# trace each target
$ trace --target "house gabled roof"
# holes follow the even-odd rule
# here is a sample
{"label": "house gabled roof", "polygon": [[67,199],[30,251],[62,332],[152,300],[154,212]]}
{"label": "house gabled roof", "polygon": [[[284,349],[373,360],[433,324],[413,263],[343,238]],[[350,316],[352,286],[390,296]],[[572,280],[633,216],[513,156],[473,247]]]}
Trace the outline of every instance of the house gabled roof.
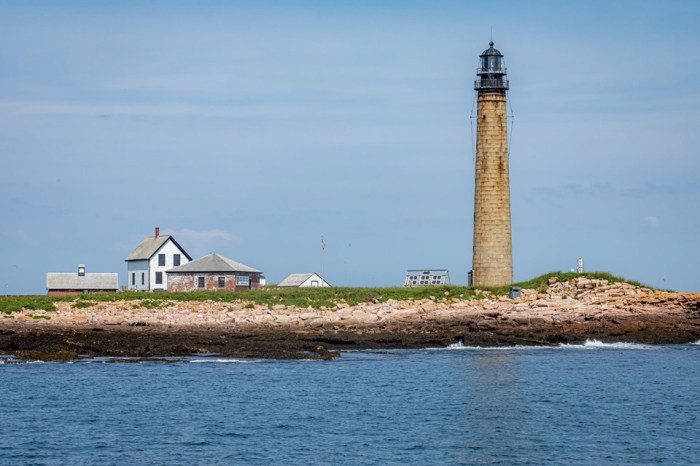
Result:
{"label": "house gabled roof", "polygon": [[46,288],[50,290],[118,290],[118,273],[87,273],[81,276],[76,273],[47,273],[46,282]]}
{"label": "house gabled roof", "polygon": [[167,274],[174,273],[224,273],[239,272],[262,273],[261,271],[237,262],[215,253],[211,254],[166,271]]}
{"label": "house gabled roof", "polygon": [[315,274],[313,273],[292,273],[279,283],[277,287],[298,287],[312,276]]}
{"label": "house gabled roof", "polygon": [[310,278],[315,275],[319,277],[323,282],[327,284],[327,282],[319,275],[313,272],[307,273],[293,273],[288,276],[281,282],[276,286],[281,287],[297,287],[301,285]]}
{"label": "house gabled roof", "polygon": [[188,253],[179,245],[171,235],[162,235],[158,236],[149,236],[145,238],[137,246],[124,261],[148,260],[169,240],[171,240],[180,251],[186,256],[188,260],[192,260]]}

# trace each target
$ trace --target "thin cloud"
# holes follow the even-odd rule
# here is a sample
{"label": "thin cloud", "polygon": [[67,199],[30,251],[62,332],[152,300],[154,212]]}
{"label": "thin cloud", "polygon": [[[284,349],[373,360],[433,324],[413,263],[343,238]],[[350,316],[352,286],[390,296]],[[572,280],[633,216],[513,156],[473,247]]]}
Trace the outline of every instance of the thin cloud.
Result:
{"label": "thin cloud", "polygon": [[171,235],[183,240],[186,240],[200,243],[209,242],[220,240],[228,242],[236,240],[236,237],[226,231],[218,229],[208,230],[202,230],[182,229],[178,230],[168,229],[164,229],[162,233]]}
{"label": "thin cloud", "polygon": [[216,247],[221,247],[227,244],[236,243],[239,241],[237,237],[226,231],[220,229],[202,230],[195,230],[186,228],[177,230],[166,228],[162,230],[163,234],[172,235],[185,250],[186,250],[195,258],[211,252],[216,252]]}
{"label": "thin cloud", "polygon": [[654,228],[658,227],[660,223],[660,219],[658,217],[654,216],[648,216],[644,217],[644,222],[650,227]]}
{"label": "thin cloud", "polygon": [[200,118],[268,118],[272,117],[283,118],[320,118],[344,116],[359,116],[369,113],[369,109],[365,109],[360,106],[346,106],[342,107],[307,104],[248,105],[232,106],[200,105],[170,104],[115,104],[91,102],[87,103],[59,101],[0,101],[0,114],[23,114],[98,117],[177,117]]}
{"label": "thin cloud", "polygon": [[226,76],[222,75],[209,74],[180,74],[176,75],[165,75],[147,76],[129,77],[107,80],[100,87],[110,91],[153,91],[176,92],[199,91],[215,88],[221,88],[225,86],[228,80]]}

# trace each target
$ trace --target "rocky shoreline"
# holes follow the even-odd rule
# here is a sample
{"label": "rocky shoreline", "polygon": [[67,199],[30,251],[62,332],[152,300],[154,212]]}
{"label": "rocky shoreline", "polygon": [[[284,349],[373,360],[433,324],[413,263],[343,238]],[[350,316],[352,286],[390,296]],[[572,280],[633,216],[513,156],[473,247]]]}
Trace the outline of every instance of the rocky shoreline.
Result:
{"label": "rocky shoreline", "polygon": [[563,343],[577,344],[593,338],[606,342],[631,342],[653,344],[691,343],[700,340],[700,294],[655,291],[623,283],[611,283],[581,277],[564,283],[553,280],[545,291],[525,290],[520,298],[495,297],[486,292],[477,299],[465,300],[445,294],[418,301],[375,301],[351,306],[341,302],[331,309],[295,308],[280,304],[271,307],[231,302],[162,301],[155,309],[147,300],[102,302],[85,307],[69,302],[57,302],[55,311],[26,310],[0,318],[0,352],[29,359],[64,360],[87,356],[131,357],[156,357],[211,353],[235,357],[298,358],[332,359],[344,350],[443,347],[459,342],[469,346],[556,345]]}

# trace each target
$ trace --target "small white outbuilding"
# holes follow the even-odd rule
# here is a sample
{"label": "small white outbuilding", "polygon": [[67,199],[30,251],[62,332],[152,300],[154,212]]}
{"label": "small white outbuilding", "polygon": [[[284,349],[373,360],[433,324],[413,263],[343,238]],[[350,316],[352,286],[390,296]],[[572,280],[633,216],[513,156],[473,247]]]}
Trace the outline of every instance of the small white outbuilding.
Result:
{"label": "small white outbuilding", "polygon": [[330,287],[332,286],[319,275],[310,271],[309,273],[293,273],[288,276],[278,284],[278,287]]}

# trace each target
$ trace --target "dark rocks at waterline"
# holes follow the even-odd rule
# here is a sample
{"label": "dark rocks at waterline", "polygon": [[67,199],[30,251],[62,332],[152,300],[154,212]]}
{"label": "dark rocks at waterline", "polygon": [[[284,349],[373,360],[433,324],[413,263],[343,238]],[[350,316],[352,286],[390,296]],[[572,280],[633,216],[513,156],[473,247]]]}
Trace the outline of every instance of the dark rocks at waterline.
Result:
{"label": "dark rocks at waterline", "polygon": [[102,356],[128,358],[145,358],[179,356],[198,354],[216,354],[229,357],[291,359],[333,359],[345,350],[372,349],[411,349],[448,346],[460,341],[465,346],[493,347],[514,346],[555,346],[561,344],[580,344],[591,338],[605,342],[623,342],[653,344],[676,344],[700,341],[700,322],[673,322],[612,319],[586,322],[521,324],[483,327],[448,323],[421,326],[416,324],[382,330],[370,328],[338,331],[258,328],[239,332],[225,329],[176,329],[139,327],[78,329],[45,327],[39,331],[20,328],[4,331],[0,338],[0,354],[10,354],[27,359],[50,361],[66,361],[86,357]]}

